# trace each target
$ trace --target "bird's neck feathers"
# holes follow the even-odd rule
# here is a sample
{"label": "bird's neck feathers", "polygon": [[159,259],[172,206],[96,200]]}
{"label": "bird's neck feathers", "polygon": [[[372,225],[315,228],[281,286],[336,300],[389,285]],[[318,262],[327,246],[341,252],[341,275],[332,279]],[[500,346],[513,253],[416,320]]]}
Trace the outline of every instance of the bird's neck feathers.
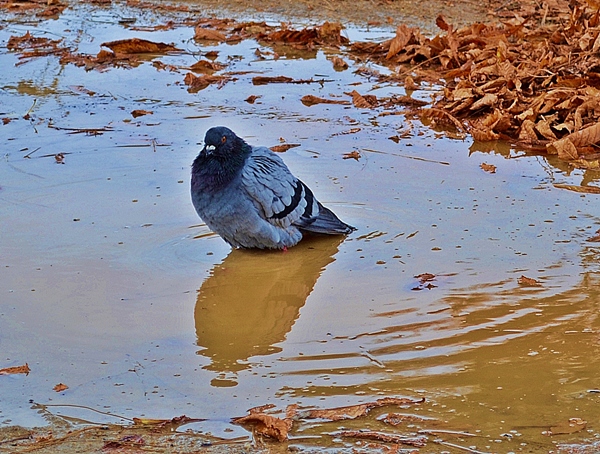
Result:
{"label": "bird's neck feathers", "polygon": [[192,175],[196,176],[197,184],[203,185],[214,188],[224,186],[228,184],[240,174],[246,160],[252,151],[252,147],[242,139],[237,138],[236,143],[230,145],[229,149],[219,152],[215,152],[208,154],[199,154],[194,161],[192,168]]}

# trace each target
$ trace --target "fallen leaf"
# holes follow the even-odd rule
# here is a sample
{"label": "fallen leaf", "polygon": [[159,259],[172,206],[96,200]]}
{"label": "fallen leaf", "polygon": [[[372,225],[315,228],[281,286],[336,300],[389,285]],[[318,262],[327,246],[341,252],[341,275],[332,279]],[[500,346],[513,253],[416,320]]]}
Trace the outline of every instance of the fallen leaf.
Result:
{"label": "fallen leaf", "polygon": [[270,147],[271,151],[279,153],[284,152],[292,148],[301,146],[301,144],[290,143],[286,143],[286,144],[275,145],[275,146]]}
{"label": "fallen leaf", "polygon": [[146,115],[150,115],[153,114],[153,111],[144,110],[138,109],[131,111],[131,115],[135,118]]}
{"label": "fallen leaf", "polygon": [[352,97],[352,102],[355,107],[360,108],[370,108],[374,107],[374,100],[376,103],[376,97],[372,95],[364,96],[359,93],[354,89],[350,94]]}
{"label": "fallen leaf", "polygon": [[312,95],[306,95],[301,98],[301,102],[306,106],[310,106],[323,103],[326,104],[336,104],[349,105],[350,103],[349,101],[345,100],[332,99],[328,98],[323,98]]}
{"label": "fallen leaf", "polygon": [[5,368],[0,369],[0,375],[21,374],[23,374],[28,375],[31,370],[30,369],[27,362],[24,365],[20,366],[16,366]]}
{"label": "fallen leaf", "polygon": [[227,40],[226,35],[221,32],[217,30],[205,28],[198,26],[195,28],[195,32],[194,39],[197,40],[201,40],[218,41],[223,42]]}
{"label": "fallen leaf", "polygon": [[57,392],[61,392],[64,391],[69,388],[68,386],[62,383],[59,383],[53,387],[53,390]]}
{"label": "fallen leaf", "polygon": [[565,189],[576,192],[581,193],[596,194],[600,194],[600,187],[594,186],[581,186],[564,184],[560,184],[556,183],[557,184],[553,184],[554,187],[560,189]]}
{"label": "fallen leaf", "polygon": [[344,70],[348,68],[349,67],[348,63],[341,58],[336,56],[331,57],[331,61],[335,70]]}
{"label": "fallen leaf", "polygon": [[255,411],[246,416],[232,419],[232,423],[244,426],[252,426],[256,432],[282,442],[286,440],[292,427],[292,419],[283,419]]}
{"label": "fallen leaf", "polygon": [[136,38],[126,39],[102,43],[101,46],[107,47],[117,54],[157,53],[161,53],[181,51],[173,45],[160,42],[153,42],[148,40]]}
{"label": "fallen leaf", "polygon": [[480,168],[485,171],[489,173],[496,173],[496,166],[492,164],[488,164],[484,162],[480,164]]}
{"label": "fallen leaf", "polygon": [[354,159],[357,161],[362,157],[360,153],[357,151],[356,150],[343,154],[343,159]]}
{"label": "fallen leaf", "polygon": [[363,128],[355,127],[357,128],[352,128],[348,130],[346,130],[332,134],[332,136],[347,135],[356,133],[361,131],[362,129]]}
{"label": "fallen leaf", "polygon": [[221,70],[227,66],[217,62],[212,62],[208,60],[200,60],[190,66],[190,70],[197,72],[206,73],[210,74],[217,71]]}
{"label": "fallen leaf", "polygon": [[542,286],[541,282],[535,279],[527,277],[523,275],[521,275],[517,280],[518,284],[522,286],[534,286],[538,287]]}
{"label": "fallen leaf", "polygon": [[245,99],[245,101],[251,104],[255,104],[253,103],[258,99],[262,97],[263,96],[257,95],[250,95],[249,97]]}

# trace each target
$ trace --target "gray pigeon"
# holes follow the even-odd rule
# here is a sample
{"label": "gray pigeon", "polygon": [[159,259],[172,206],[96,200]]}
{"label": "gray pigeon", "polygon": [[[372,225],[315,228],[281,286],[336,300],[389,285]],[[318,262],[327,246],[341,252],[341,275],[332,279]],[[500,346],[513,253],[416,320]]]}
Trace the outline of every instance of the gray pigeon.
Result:
{"label": "gray pigeon", "polygon": [[228,128],[220,126],[208,129],[204,141],[205,145],[192,164],[191,195],[193,204],[198,214],[207,225],[233,247],[240,248],[283,249],[296,245],[302,238],[304,231],[326,234],[347,234],[356,229],[339,220],[334,213],[319,203],[305,184],[293,175],[280,157],[266,147],[252,147]]}

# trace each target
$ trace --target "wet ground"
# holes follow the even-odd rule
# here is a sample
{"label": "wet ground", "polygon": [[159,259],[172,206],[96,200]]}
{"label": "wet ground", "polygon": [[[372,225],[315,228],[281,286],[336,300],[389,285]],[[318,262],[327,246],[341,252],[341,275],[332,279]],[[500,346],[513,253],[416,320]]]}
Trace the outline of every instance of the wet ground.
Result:
{"label": "wet ground", "polygon": [[[5,22],[0,31],[0,63],[2,159],[0,163],[0,368],[29,363],[30,374],[1,376],[1,426],[47,424],[46,411],[75,423],[127,423],[133,417],[170,418],[181,415],[208,420],[181,428],[226,439],[249,435],[229,420],[261,404],[323,408],[370,402],[385,396],[425,398],[424,404],[404,409],[380,409],[361,421],[301,424],[291,435],[296,446],[357,447],[352,442],[325,435],[344,427],[413,433],[424,428],[435,438],[485,452],[549,452],[559,443],[590,443],[599,436],[599,392],[598,247],[588,240],[599,228],[597,195],[562,189],[554,185],[596,185],[600,174],[571,168],[564,162],[512,149],[504,143],[481,144],[381,111],[331,104],[306,106],[299,100],[306,94],[348,100],[352,89],[380,96],[403,95],[405,90],[390,84],[381,85],[355,73],[356,63],[344,71],[335,71],[327,57],[338,53],[332,49],[305,52],[278,47],[276,60],[269,45],[250,40],[227,44],[194,42],[192,26],[149,32],[132,29],[128,19],[135,17],[136,27],[167,22],[164,14],[116,5],[106,8],[77,4],[55,19]],[[302,144],[281,155],[295,174],[309,184],[322,202],[359,229],[347,238],[313,237],[284,253],[233,251],[197,219],[188,194],[190,165],[209,126],[227,125],[253,145]],[[185,52],[153,58],[169,66],[156,68],[151,59],[136,68],[98,71],[60,64],[54,56],[21,60],[6,48],[7,39],[27,33],[65,41],[80,53],[98,54],[102,42],[133,37],[173,43]],[[183,82],[188,67],[213,49],[236,80],[191,94]],[[324,79],[324,83],[253,85],[255,75]],[[345,31],[352,41],[390,37],[389,30],[358,26]],[[410,424],[392,428],[375,418],[392,411],[416,417]],[[424,85],[411,96],[428,101],[439,88]],[[517,283],[522,275],[540,281],[533,287]],[[425,283],[414,276],[432,272],[434,279]],[[496,165],[496,174],[481,170],[481,163]],[[472,433],[473,437],[454,439],[453,431]],[[131,114],[135,109],[153,112],[139,118]],[[360,159],[344,159],[344,153],[359,152]],[[52,391],[59,382],[69,386],[64,392]]]}

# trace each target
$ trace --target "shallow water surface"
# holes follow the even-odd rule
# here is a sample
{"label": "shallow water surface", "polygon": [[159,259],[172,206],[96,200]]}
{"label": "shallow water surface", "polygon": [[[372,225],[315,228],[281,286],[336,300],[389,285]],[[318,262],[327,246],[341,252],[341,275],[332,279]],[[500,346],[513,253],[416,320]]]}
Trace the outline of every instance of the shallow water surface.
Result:
{"label": "shallow water surface", "polygon": [[[495,144],[488,150],[468,139],[454,139],[402,116],[341,105],[304,106],[299,99],[306,94],[344,99],[351,90],[383,96],[405,93],[394,85],[379,85],[349,70],[335,72],[326,57],[335,51],[316,50],[308,55],[280,52],[280,59],[257,59],[255,49],[272,50],[257,41],[203,45],[193,41],[193,27],[181,26],[169,31],[141,32],[118,25],[119,18],[140,16],[138,24],[154,24],[167,19],[118,7],[102,9],[81,5],[67,10],[58,18],[26,24],[13,20],[0,29],[0,93],[2,158],[0,168],[0,368],[29,363],[31,374],[1,377],[0,424],[43,425],[44,421],[31,403],[50,404],[52,413],[94,422],[121,421],[134,417],[169,418],[182,414],[207,420],[191,428],[229,438],[248,433],[228,421],[261,404],[324,408],[370,402],[383,396],[425,398],[425,403],[407,409],[376,409],[366,420],[303,425],[293,434],[302,445],[325,443],[310,437],[345,427],[391,430],[375,417],[395,411],[423,418],[395,429],[404,434],[419,429],[469,432],[477,436],[460,443],[487,452],[547,452],[558,442],[591,440],[599,435],[599,333],[598,248],[589,240],[599,227],[597,195],[559,189],[554,184],[597,184],[599,174],[571,169],[567,164]],[[358,230],[348,237],[312,237],[286,252],[233,251],[197,218],[188,195],[190,165],[208,128],[220,124],[227,125],[253,145],[302,144],[281,155],[292,170],[311,187],[321,201]],[[37,36],[62,37],[79,52],[97,54],[103,41],[135,37],[174,43],[183,53],[156,57],[171,68],[159,71],[150,60],[135,68],[86,71],[73,65],[61,66],[54,56],[19,61],[19,54],[6,49],[7,39],[29,31]],[[218,50],[218,60],[237,73],[236,80],[191,94],[182,82],[189,66],[208,50]],[[326,79],[321,85],[251,84],[254,75]],[[412,96],[427,100],[437,89],[425,85]],[[518,285],[521,275],[539,280],[539,286]],[[570,417],[588,422],[583,430],[573,430]],[[479,166],[484,162],[497,166],[497,174],[485,173]],[[123,417],[114,417],[64,405],[89,407]],[[353,28],[351,35],[371,40],[373,34]],[[150,110],[152,114],[133,118],[134,109]],[[59,382],[70,388],[58,394],[51,389]],[[358,160],[342,158],[352,150],[361,153]],[[421,282],[416,275],[435,274],[432,281]],[[57,153],[64,153],[64,164],[55,162]],[[254,103],[244,101],[251,95],[260,96]]]}

